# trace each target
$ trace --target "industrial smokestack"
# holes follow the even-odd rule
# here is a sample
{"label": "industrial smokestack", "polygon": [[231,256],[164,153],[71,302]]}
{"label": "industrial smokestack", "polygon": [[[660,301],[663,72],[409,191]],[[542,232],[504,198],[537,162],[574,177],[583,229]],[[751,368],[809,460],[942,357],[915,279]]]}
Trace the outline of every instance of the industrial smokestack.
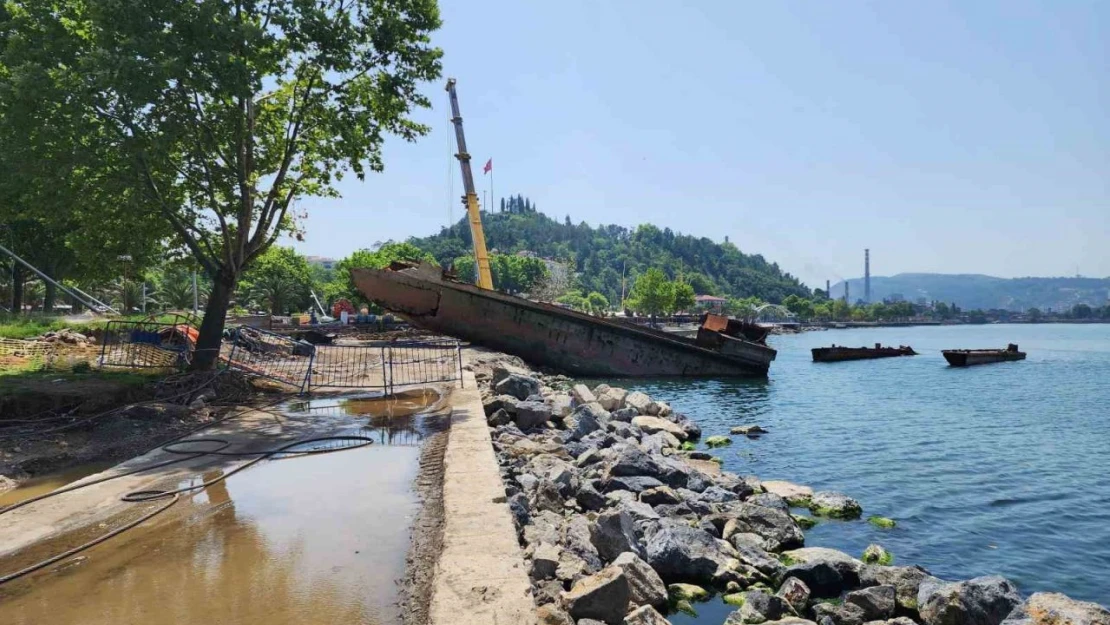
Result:
{"label": "industrial smokestack", "polygon": [[869,249],[865,249],[865,273],[864,296],[864,302],[870,305],[871,301],[870,267],[869,256]]}

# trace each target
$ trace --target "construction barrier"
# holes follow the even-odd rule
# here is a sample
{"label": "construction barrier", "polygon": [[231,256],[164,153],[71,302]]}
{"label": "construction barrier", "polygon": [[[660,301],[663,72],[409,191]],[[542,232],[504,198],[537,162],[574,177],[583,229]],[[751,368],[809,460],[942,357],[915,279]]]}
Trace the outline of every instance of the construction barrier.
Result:
{"label": "construction barrier", "polygon": [[108,322],[101,336],[101,349],[98,363],[100,367],[182,369],[190,362],[196,339],[196,330],[191,325],[162,323],[150,321],[129,321],[115,320]]}

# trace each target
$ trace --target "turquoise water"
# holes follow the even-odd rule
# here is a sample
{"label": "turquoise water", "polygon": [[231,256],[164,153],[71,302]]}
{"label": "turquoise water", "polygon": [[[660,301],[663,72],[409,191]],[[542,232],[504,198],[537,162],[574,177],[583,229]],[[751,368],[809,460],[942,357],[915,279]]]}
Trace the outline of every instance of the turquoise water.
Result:
{"label": "turquoise water", "polygon": [[[865,513],[893,517],[899,526],[885,531],[863,521],[824,521],[806,533],[806,545],[833,547],[858,556],[870,542],[880,543],[894,554],[898,564],[920,564],[942,578],[957,579],[998,572],[1014,581],[1024,594],[1042,590],[1061,591],[1075,598],[1110,604],[1110,417],[1110,325],[1006,325],[853,329],[770,337],[779,352],[768,381],[624,382],[668,402],[700,423],[705,435],[726,434],[731,426],[756,422],[772,432],[755,441],[736,436],[731,447],[713,452],[722,457],[726,470],[768,479],[784,479],[850,495],[861,502]],[[857,346],[877,343],[914,346],[919,356],[829,364],[812,363],[809,348],[833,344]],[[1018,343],[1029,359],[962,369],[948,368],[940,349],[1004,347],[1009,342]],[[678,617],[675,622],[720,622],[712,605],[697,620]]]}

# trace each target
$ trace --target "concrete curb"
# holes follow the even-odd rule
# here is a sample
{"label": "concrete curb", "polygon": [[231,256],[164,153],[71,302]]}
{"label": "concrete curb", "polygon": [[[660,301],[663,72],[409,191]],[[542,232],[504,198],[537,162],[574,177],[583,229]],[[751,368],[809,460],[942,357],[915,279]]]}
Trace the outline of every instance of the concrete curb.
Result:
{"label": "concrete curb", "polygon": [[472,372],[464,371],[463,388],[455,390],[452,396],[451,428],[444,460],[444,513],[443,548],[437,563],[430,612],[430,625],[533,625],[536,621],[535,606],[522,552],[518,544],[476,382]]}

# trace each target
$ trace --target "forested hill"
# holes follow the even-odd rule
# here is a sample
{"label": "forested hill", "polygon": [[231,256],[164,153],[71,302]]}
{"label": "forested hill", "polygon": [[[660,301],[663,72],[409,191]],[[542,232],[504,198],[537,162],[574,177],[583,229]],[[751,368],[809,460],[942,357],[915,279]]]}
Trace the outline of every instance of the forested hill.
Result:
{"label": "forested hill", "polygon": [[[759,255],[744,254],[730,243],[718,244],[709,239],[683,235],[651,225],[642,225],[632,230],[616,225],[607,225],[594,228],[585,223],[573,224],[569,217],[560,223],[534,211],[483,213],[484,232],[490,252],[512,253],[528,249],[539,256],[568,262],[577,274],[575,286],[584,293],[599,291],[612,302],[620,302],[623,269],[627,271],[627,285],[630,289],[636,276],[650,267],[660,267],[671,279],[680,276],[692,286],[696,293],[738,298],[753,296],[775,303],[792,294],[808,298],[811,292],[795,278]],[[469,224],[463,219],[452,227],[442,229],[440,234],[408,241],[434,255],[440,263],[446,265],[458,257],[472,254]]]}
{"label": "forested hill", "polygon": [[[1006,309],[1020,311],[1033,307],[1043,310],[1065,311],[1078,303],[1102,307],[1110,296],[1110,278],[1032,277],[1008,279],[976,274],[947,274],[907,273],[886,277],[872,276],[872,300],[877,301],[897,294],[912,302],[920,298],[953,303],[965,309]],[[864,295],[863,279],[849,279],[849,293],[853,301]],[[843,296],[844,287],[842,282],[830,287],[835,297]]]}

